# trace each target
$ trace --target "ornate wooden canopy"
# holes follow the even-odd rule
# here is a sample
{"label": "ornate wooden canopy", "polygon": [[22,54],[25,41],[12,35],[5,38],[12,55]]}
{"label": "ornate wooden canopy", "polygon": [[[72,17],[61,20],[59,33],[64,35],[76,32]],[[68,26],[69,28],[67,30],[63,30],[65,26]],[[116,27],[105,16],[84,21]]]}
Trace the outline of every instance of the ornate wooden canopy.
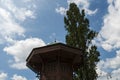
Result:
{"label": "ornate wooden canopy", "polygon": [[[36,48],[34,48],[26,60],[27,62],[27,64],[26,65],[32,70],[36,73],[40,73],[42,75],[44,72],[47,76],[48,71],[47,73],[45,73],[48,68],[49,70],[49,68],[50,64],[51,66],[50,70],[51,69],[55,70],[53,69],[55,68],[59,74],[61,73],[59,69],[63,68],[58,66],[62,66],[65,65],[64,68],[65,66],[67,70],[67,66],[69,70],[70,67],[70,73],[72,77],[72,73],[77,67],[78,66],[81,64],[82,60],[81,50],[80,49],[68,46],[62,43],[56,43],[54,44],[45,46]],[[52,71],[51,73],[49,71],[49,75],[50,74],[52,73],[53,74],[55,73],[56,75],[56,73]],[[55,67],[53,68],[51,67]],[[58,74],[57,76],[59,76]],[[56,79],[58,80],[58,78]],[[44,80],[43,78],[42,80]],[[69,74],[69,71],[68,72]]]}

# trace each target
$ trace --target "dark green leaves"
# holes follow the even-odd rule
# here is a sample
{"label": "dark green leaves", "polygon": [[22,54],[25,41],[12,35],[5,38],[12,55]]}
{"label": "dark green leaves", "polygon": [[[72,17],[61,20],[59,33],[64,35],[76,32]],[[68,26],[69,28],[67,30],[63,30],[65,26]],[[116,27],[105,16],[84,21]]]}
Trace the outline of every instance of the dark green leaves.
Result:
{"label": "dark green leaves", "polygon": [[92,40],[96,37],[98,33],[94,31],[89,28],[89,21],[85,16],[85,10],[80,11],[76,4],[75,3],[71,3],[69,6],[69,10],[66,12],[66,16],[64,18],[65,28],[67,32],[66,39],[66,43],[71,46],[74,47],[76,47],[82,49],[84,58],[83,59],[83,65],[80,66],[77,72],[75,72],[77,76],[74,77],[75,80],[96,80],[97,78],[96,68],[96,64],[99,60],[99,56],[100,56],[99,52],[97,51],[97,47],[94,45],[92,45]]}

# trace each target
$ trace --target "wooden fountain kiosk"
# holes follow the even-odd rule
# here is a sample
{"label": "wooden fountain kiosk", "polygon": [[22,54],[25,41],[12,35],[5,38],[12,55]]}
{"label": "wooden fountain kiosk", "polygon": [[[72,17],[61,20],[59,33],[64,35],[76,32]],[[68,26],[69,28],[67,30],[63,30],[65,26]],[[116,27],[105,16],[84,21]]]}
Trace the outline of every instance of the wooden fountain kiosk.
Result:
{"label": "wooden fountain kiosk", "polygon": [[80,49],[71,47],[66,45],[62,43],[56,43],[54,44],[53,44],[41,47],[35,48],[34,48],[26,60],[27,62],[27,64],[26,65],[33,71],[39,75],[40,75],[39,80],[72,80],[73,78],[73,72],[78,69],[78,65],[80,67],[82,61],[80,60],[82,60],[81,51]]}

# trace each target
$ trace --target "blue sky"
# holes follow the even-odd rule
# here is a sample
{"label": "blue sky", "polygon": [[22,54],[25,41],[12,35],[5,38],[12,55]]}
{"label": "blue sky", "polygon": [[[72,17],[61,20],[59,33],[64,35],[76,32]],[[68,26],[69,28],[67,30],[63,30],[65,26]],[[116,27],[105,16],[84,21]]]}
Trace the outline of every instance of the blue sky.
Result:
{"label": "blue sky", "polygon": [[25,66],[25,60],[33,48],[36,47],[44,46],[50,43],[54,42],[55,39],[59,42],[65,43],[65,38],[66,32],[64,28],[64,16],[67,9],[68,11],[68,6],[71,2],[75,2],[81,10],[81,9],[85,9],[86,13],[86,17],[90,20],[90,28],[94,30],[99,32],[98,37],[93,40],[93,44],[97,45],[99,50],[101,54],[100,59],[101,59],[99,63],[97,65],[97,71],[99,75],[99,76],[98,80],[107,80],[107,76],[109,78],[109,74],[113,77],[109,79],[111,80],[120,80],[120,36],[119,38],[120,32],[120,0],[51,0],[0,0],[0,62],[0,80],[36,80],[36,74],[35,74],[29,69]]}

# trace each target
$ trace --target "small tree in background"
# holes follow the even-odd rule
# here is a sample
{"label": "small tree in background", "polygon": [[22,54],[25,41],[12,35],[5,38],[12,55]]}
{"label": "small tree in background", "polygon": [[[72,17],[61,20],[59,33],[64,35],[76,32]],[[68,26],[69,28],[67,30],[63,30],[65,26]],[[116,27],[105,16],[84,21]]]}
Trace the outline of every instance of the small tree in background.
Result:
{"label": "small tree in background", "polygon": [[74,80],[95,80],[97,79],[96,66],[97,62],[99,61],[99,57],[100,55],[98,51],[97,52],[97,48],[96,46],[92,44],[92,40],[96,37],[98,33],[94,31],[89,28],[89,21],[86,17],[85,19],[85,14],[84,10],[80,11],[79,10],[79,9],[75,3],[71,3],[69,6],[69,10],[67,10],[66,15],[64,18],[65,28],[67,32],[66,39],[66,43],[67,45],[81,49],[82,49],[83,57],[83,65],[80,66],[78,70],[78,71],[75,72],[76,76],[74,76]]}

